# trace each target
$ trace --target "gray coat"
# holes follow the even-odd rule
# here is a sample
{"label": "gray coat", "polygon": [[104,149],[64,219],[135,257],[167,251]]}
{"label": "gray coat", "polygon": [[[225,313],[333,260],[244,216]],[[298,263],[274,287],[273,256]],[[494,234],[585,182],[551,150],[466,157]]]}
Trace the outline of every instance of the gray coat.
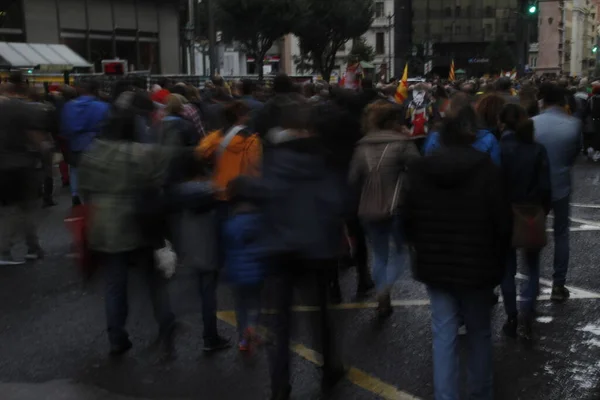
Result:
{"label": "gray coat", "polygon": [[546,148],[548,155],[551,175],[552,195],[553,201],[562,199],[570,195],[572,190],[571,175],[571,170],[581,147],[581,135],[582,125],[581,121],[576,118],[569,116],[561,107],[552,107],[545,110],[539,115],[533,118],[535,129],[535,140]]}
{"label": "gray coat", "polygon": [[[401,182],[405,173],[407,165],[412,161],[420,157],[418,149],[414,142],[408,139],[405,135],[392,131],[382,131],[369,134],[359,141],[355,150],[350,167],[349,178],[350,185],[360,193],[366,178],[371,170],[376,168],[381,159],[380,169],[381,180],[385,197],[392,198],[399,181]],[[386,146],[387,150],[382,158]]]}

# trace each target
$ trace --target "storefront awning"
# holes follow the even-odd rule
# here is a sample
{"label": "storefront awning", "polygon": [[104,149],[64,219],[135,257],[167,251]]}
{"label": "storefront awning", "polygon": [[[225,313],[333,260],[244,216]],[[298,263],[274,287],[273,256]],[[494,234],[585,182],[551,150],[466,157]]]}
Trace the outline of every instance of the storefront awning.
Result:
{"label": "storefront awning", "polygon": [[15,69],[24,68],[30,68],[39,70],[43,72],[61,72],[75,68],[88,68],[93,66],[65,45],[55,44],[38,44],[18,43],[0,42],[0,68],[11,68]]}

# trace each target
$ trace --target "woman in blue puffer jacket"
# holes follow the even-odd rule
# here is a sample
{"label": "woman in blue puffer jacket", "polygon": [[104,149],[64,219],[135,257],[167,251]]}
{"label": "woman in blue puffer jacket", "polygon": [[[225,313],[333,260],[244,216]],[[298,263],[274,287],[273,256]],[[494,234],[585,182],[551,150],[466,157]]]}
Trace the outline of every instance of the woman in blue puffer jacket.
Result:
{"label": "woman in blue puffer jacket", "polygon": [[[475,142],[473,142],[472,147],[489,155],[491,159],[497,166],[501,166],[501,151],[499,143],[493,132],[489,129],[479,129],[477,133]],[[442,147],[443,144],[440,139],[440,135],[437,131],[431,133],[427,138],[423,147],[423,154],[427,156],[432,154]],[[470,106],[469,98],[466,94],[460,93],[453,96],[450,103],[448,113],[452,113],[453,110],[459,110],[466,106]],[[490,120],[488,110],[481,105],[477,109],[478,114],[482,120]],[[492,95],[485,98],[491,98]],[[498,114],[501,110],[500,107]]]}

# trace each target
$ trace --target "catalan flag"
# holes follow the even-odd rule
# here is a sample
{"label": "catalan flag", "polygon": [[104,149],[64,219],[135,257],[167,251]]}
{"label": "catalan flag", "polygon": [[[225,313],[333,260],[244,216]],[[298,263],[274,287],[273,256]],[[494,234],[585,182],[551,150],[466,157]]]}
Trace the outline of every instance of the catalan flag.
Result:
{"label": "catalan flag", "polygon": [[452,60],[450,70],[449,76],[449,80],[450,82],[454,82],[456,78],[455,75],[455,67],[454,60]]}
{"label": "catalan flag", "polygon": [[395,101],[400,104],[404,103],[408,97],[408,64],[406,64],[405,67],[402,79],[399,84],[396,91],[395,96]]}

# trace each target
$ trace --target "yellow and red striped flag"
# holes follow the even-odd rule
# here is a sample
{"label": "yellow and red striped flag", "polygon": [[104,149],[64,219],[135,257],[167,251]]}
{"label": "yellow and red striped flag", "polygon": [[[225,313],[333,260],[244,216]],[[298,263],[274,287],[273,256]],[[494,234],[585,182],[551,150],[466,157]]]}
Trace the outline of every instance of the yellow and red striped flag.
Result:
{"label": "yellow and red striped flag", "polygon": [[456,78],[455,75],[455,67],[454,60],[452,60],[450,70],[449,76],[449,80],[450,82],[454,82]]}
{"label": "yellow and red striped flag", "polygon": [[397,88],[395,95],[395,101],[400,104],[404,103],[408,97],[408,63],[406,63],[404,71],[403,76]]}

